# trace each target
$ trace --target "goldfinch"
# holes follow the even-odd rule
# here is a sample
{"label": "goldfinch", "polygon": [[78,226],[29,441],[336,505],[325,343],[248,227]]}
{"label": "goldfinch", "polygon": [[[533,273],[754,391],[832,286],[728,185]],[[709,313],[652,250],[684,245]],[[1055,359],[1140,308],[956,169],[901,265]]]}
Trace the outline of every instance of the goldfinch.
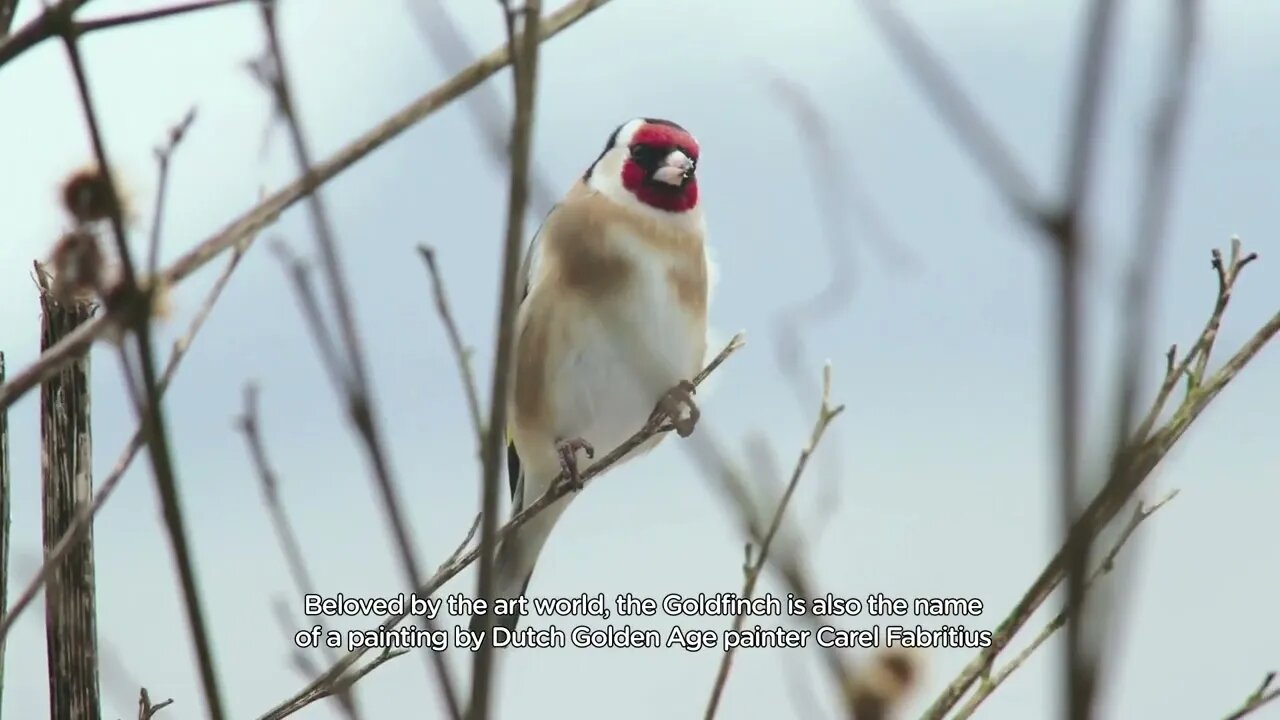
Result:
{"label": "goldfinch", "polygon": [[[698,418],[691,380],[702,366],[706,350],[709,263],[696,174],[700,148],[694,137],[677,123],[659,119],[637,118],[620,125],[610,136],[600,155],[549,214],[535,236],[525,261],[523,297],[516,320],[512,392],[509,399],[508,466],[513,515],[540,498],[564,471],[579,490],[577,453],[610,452],[641,428],[658,406],[671,419],[681,437],[690,435]],[[576,493],[569,493],[539,513],[500,542],[495,559],[495,598],[514,598],[525,594],[539,555],[553,527]],[[514,630],[520,615],[498,615],[493,624]],[[629,460],[652,449],[664,436],[658,435],[626,456]],[[471,620],[472,633],[482,629],[483,617],[477,613]]]}

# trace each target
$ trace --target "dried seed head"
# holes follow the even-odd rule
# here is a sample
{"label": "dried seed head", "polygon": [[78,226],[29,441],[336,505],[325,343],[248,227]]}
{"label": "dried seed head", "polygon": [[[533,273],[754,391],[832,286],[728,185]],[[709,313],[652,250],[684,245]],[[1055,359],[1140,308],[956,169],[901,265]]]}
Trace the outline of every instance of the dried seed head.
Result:
{"label": "dried seed head", "polygon": [[[151,289],[151,309],[150,314],[152,319],[164,321],[169,318],[172,312],[172,305],[170,289],[170,285],[160,278]],[[150,284],[151,280],[147,277],[143,282]]]}
{"label": "dried seed head", "polygon": [[923,670],[923,657],[918,651],[900,646],[888,646],[871,656],[853,675],[850,689],[855,707],[863,709],[855,715],[861,720],[865,718],[888,718],[894,708],[899,708],[918,683]]}
{"label": "dried seed head", "polygon": [[63,301],[84,300],[91,297],[101,289],[104,276],[104,259],[97,237],[91,232],[79,229],[64,234],[55,245],[51,253],[49,264],[52,270],[52,283],[50,290],[55,297]]}
{"label": "dried seed head", "polygon": [[61,188],[61,201],[64,208],[76,222],[81,224],[110,219],[113,213],[112,186],[115,191],[115,202],[118,206],[121,219],[127,224],[132,222],[133,215],[127,192],[118,178],[113,174],[112,183],[108,183],[106,175],[94,164],[75,170],[63,181]]}
{"label": "dried seed head", "polygon": [[89,166],[75,171],[64,180],[62,187],[62,202],[65,209],[76,221],[83,223],[107,219],[112,215],[113,206],[112,192],[105,175],[95,166]]}

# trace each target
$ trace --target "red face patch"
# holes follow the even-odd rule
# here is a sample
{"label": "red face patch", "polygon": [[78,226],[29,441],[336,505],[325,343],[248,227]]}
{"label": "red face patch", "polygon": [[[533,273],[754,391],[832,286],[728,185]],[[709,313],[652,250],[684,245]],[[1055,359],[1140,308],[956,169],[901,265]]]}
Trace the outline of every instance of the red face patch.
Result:
{"label": "red face patch", "polygon": [[632,145],[641,144],[652,145],[665,148],[680,149],[693,159],[697,160],[700,149],[695,139],[688,133],[678,128],[650,123],[642,126],[634,135],[631,141]]}
{"label": "red face patch", "polygon": [[[670,212],[685,212],[697,206],[698,192],[696,175],[690,175],[683,184],[676,186],[653,180],[652,175],[655,168],[638,162],[634,155],[629,154],[622,166],[622,185],[642,202],[652,207]],[[660,156],[664,157],[672,151],[679,150],[693,160],[697,161],[700,149],[693,137],[681,129],[667,125],[649,123],[644,125],[634,134],[628,151],[641,146],[660,152]]]}

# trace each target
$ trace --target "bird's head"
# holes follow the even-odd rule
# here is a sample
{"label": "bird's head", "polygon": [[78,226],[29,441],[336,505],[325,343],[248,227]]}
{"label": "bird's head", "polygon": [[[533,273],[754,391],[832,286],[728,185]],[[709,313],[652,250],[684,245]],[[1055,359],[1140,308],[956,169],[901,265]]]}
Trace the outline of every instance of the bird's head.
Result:
{"label": "bird's head", "polygon": [[637,118],[624,123],[611,135],[599,157],[586,172],[584,180],[589,187],[624,205],[639,205],[662,213],[681,214],[695,210],[698,206],[698,186],[695,172],[699,156],[699,146],[696,140],[686,129],[671,121],[649,118]]}

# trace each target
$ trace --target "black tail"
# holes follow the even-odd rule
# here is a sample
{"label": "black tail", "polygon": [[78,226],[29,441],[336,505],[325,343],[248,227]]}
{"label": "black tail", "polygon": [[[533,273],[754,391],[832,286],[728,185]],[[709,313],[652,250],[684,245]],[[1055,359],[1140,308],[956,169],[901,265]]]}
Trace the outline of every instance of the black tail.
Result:
{"label": "black tail", "polygon": [[[509,485],[512,496],[512,515],[517,514],[522,506],[522,464],[514,443],[509,441],[507,451],[507,465]],[[495,614],[491,627],[502,627],[513,632],[519,623],[520,615],[516,614]],[[484,631],[485,616],[490,613],[476,613],[470,618],[469,629],[472,634]],[[500,572],[504,561],[504,543],[499,543],[495,557],[495,572]],[[530,583],[531,574],[525,578],[521,591],[522,596]]]}

